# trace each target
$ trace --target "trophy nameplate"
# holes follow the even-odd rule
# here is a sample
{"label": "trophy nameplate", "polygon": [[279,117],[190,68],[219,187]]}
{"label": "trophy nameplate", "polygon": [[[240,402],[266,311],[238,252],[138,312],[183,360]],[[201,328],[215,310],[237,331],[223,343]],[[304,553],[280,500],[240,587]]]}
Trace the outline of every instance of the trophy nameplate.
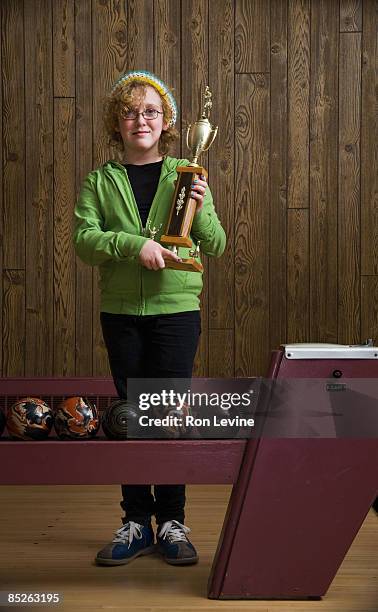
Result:
{"label": "trophy nameplate", "polygon": [[[191,197],[191,186],[194,180],[202,176],[208,177],[207,171],[197,163],[198,157],[203,151],[207,151],[215,139],[218,128],[211,125],[208,118],[212,106],[210,89],[206,86],[204,95],[205,101],[201,118],[187,128],[186,143],[192,154],[192,160],[189,165],[176,167],[178,177],[165,233],[161,236],[160,241],[164,246],[171,247],[173,252],[177,254],[179,247],[192,247],[192,241],[190,235],[193,221],[197,206],[197,201]],[[191,249],[189,253],[191,257],[177,262],[170,259],[165,259],[165,267],[177,270],[203,272],[203,265],[195,259],[199,256],[199,243],[195,249]]]}

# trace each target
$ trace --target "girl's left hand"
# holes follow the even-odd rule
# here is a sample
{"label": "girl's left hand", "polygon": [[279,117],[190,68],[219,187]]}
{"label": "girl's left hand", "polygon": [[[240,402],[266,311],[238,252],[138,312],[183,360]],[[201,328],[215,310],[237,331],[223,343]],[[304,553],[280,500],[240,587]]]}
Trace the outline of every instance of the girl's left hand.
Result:
{"label": "girl's left hand", "polygon": [[200,175],[200,178],[195,180],[194,181],[191,186],[191,197],[196,200],[197,204],[196,213],[197,214],[202,210],[204,197],[207,185],[206,179],[204,175]]}

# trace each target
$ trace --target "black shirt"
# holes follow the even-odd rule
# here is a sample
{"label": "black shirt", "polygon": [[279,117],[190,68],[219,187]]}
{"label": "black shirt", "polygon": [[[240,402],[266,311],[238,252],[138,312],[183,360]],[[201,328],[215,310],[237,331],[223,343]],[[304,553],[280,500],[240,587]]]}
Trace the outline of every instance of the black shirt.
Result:
{"label": "black shirt", "polygon": [[139,211],[143,227],[145,227],[152,202],[156,192],[160,177],[163,160],[157,162],[140,165],[128,164],[124,164],[126,169]]}

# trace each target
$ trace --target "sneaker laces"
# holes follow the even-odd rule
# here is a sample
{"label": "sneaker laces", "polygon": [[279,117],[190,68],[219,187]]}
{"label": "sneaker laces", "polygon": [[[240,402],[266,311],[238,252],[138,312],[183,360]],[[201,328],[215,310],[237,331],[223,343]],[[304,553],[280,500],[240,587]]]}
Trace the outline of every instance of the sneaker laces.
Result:
{"label": "sneaker laces", "polygon": [[186,534],[190,532],[190,528],[186,526],[175,520],[173,521],[168,521],[164,523],[159,531],[159,537],[164,539],[168,539],[170,543],[185,541],[183,542],[187,542]]}
{"label": "sneaker laces", "polygon": [[128,543],[128,548],[129,548],[134,538],[138,540],[142,539],[142,534],[141,530],[144,526],[132,521],[129,521],[119,529],[115,533],[115,538],[113,539],[113,543],[120,543],[124,544]]}

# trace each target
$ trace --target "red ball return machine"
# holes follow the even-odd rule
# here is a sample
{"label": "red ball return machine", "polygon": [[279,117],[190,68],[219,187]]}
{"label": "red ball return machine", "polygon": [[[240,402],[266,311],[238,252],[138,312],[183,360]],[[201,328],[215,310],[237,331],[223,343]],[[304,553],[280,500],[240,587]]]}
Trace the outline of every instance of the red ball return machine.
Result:
{"label": "red ball return machine", "polygon": [[[26,485],[150,483],[164,484],[168,472],[170,483],[205,484],[232,484],[233,488],[208,583],[208,597],[216,599],[297,599],[318,598],[325,594],[378,493],[378,439],[376,429],[372,436],[329,438],[300,437],[296,438],[264,437],[254,439],[208,440],[109,440],[67,441],[50,439],[40,442],[25,442],[6,439],[6,430],[0,440],[0,485]],[[285,345],[273,352],[268,376],[272,381],[284,379],[326,379],[337,384],[346,379],[378,379],[378,348],[366,344],[358,347],[312,344]],[[17,399],[28,395],[41,397],[54,407],[65,395],[87,395],[103,408],[116,398],[112,380],[108,378],[0,378],[0,406],[3,410]],[[67,456],[76,470],[67,470]]]}

